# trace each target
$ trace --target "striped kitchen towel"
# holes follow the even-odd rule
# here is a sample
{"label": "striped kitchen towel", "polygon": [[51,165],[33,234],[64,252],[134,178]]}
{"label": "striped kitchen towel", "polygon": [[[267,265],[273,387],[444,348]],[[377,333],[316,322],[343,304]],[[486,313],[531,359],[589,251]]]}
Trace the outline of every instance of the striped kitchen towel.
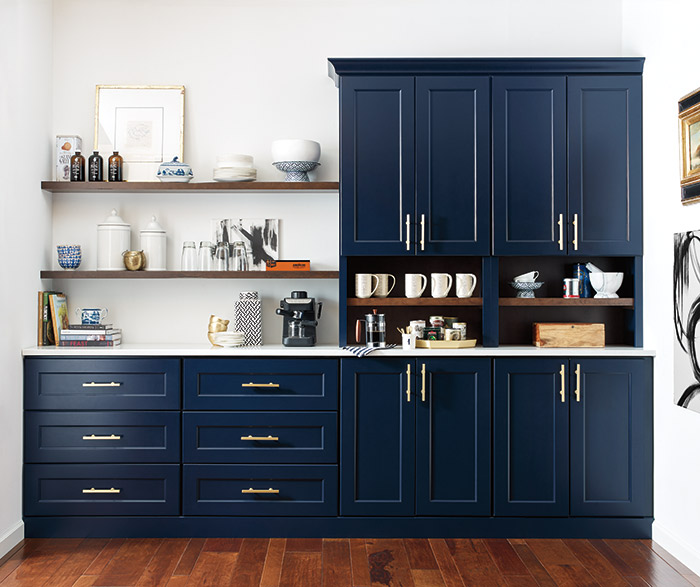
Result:
{"label": "striped kitchen towel", "polygon": [[343,349],[348,351],[352,353],[358,357],[363,357],[375,351],[380,350],[385,350],[394,348],[398,345],[394,344],[389,344],[382,348],[374,347],[367,347],[363,345],[347,345],[342,347]]}

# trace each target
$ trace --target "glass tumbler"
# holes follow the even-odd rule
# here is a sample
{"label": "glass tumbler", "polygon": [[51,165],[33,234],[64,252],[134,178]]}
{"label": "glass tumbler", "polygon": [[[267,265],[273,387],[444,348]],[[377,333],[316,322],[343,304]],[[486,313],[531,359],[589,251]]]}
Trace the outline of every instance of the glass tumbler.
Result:
{"label": "glass tumbler", "polygon": [[229,248],[228,243],[224,242],[219,242],[217,245],[214,258],[214,266],[215,270],[222,271],[229,271]]}
{"label": "glass tumbler", "polygon": [[199,268],[200,271],[209,271],[213,270],[214,248],[213,244],[209,241],[201,241],[199,247],[199,254],[198,258]]}
{"label": "glass tumbler", "polygon": [[238,241],[233,243],[233,250],[230,262],[230,270],[237,271],[249,271],[247,253],[244,241]]}
{"label": "glass tumbler", "polygon": [[184,241],[183,246],[181,260],[181,271],[195,271],[197,267],[197,253],[194,241]]}

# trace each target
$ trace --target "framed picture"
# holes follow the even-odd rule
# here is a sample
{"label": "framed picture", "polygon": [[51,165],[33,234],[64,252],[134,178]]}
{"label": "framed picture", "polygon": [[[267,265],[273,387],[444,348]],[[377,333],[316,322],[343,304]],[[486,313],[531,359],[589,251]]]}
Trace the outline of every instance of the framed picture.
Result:
{"label": "framed picture", "polygon": [[124,173],[126,181],[157,181],[156,174],[161,163],[177,157],[183,160],[184,142],[184,86],[132,86],[98,85],[96,89],[95,124],[94,149],[99,151],[106,158],[117,150],[124,159]]}

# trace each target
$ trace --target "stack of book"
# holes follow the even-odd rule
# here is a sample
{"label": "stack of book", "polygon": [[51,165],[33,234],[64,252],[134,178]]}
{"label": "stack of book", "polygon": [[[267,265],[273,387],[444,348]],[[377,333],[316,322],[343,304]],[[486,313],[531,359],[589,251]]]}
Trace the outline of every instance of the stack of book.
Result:
{"label": "stack of book", "polygon": [[61,330],[59,336],[59,346],[64,347],[115,347],[121,345],[121,329],[116,329],[110,324],[96,324],[92,325],[84,324],[70,324],[69,328]]}

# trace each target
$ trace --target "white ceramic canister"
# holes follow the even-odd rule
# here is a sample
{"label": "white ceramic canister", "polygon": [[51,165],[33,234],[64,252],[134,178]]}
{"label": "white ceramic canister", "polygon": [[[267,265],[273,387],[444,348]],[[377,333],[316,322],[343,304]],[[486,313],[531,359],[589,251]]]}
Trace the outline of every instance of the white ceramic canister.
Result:
{"label": "white ceramic canister", "polygon": [[122,253],[130,249],[130,225],[124,222],[122,218],[118,216],[117,210],[114,208],[104,222],[97,225],[97,270],[109,270],[114,271],[121,270],[125,270]]}
{"label": "white ceramic canister", "polygon": [[144,253],[146,257],[146,262],[145,271],[166,271],[166,232],[156,220],[156,216],[152,216],[151,221],[140,232],[140,248]]}

